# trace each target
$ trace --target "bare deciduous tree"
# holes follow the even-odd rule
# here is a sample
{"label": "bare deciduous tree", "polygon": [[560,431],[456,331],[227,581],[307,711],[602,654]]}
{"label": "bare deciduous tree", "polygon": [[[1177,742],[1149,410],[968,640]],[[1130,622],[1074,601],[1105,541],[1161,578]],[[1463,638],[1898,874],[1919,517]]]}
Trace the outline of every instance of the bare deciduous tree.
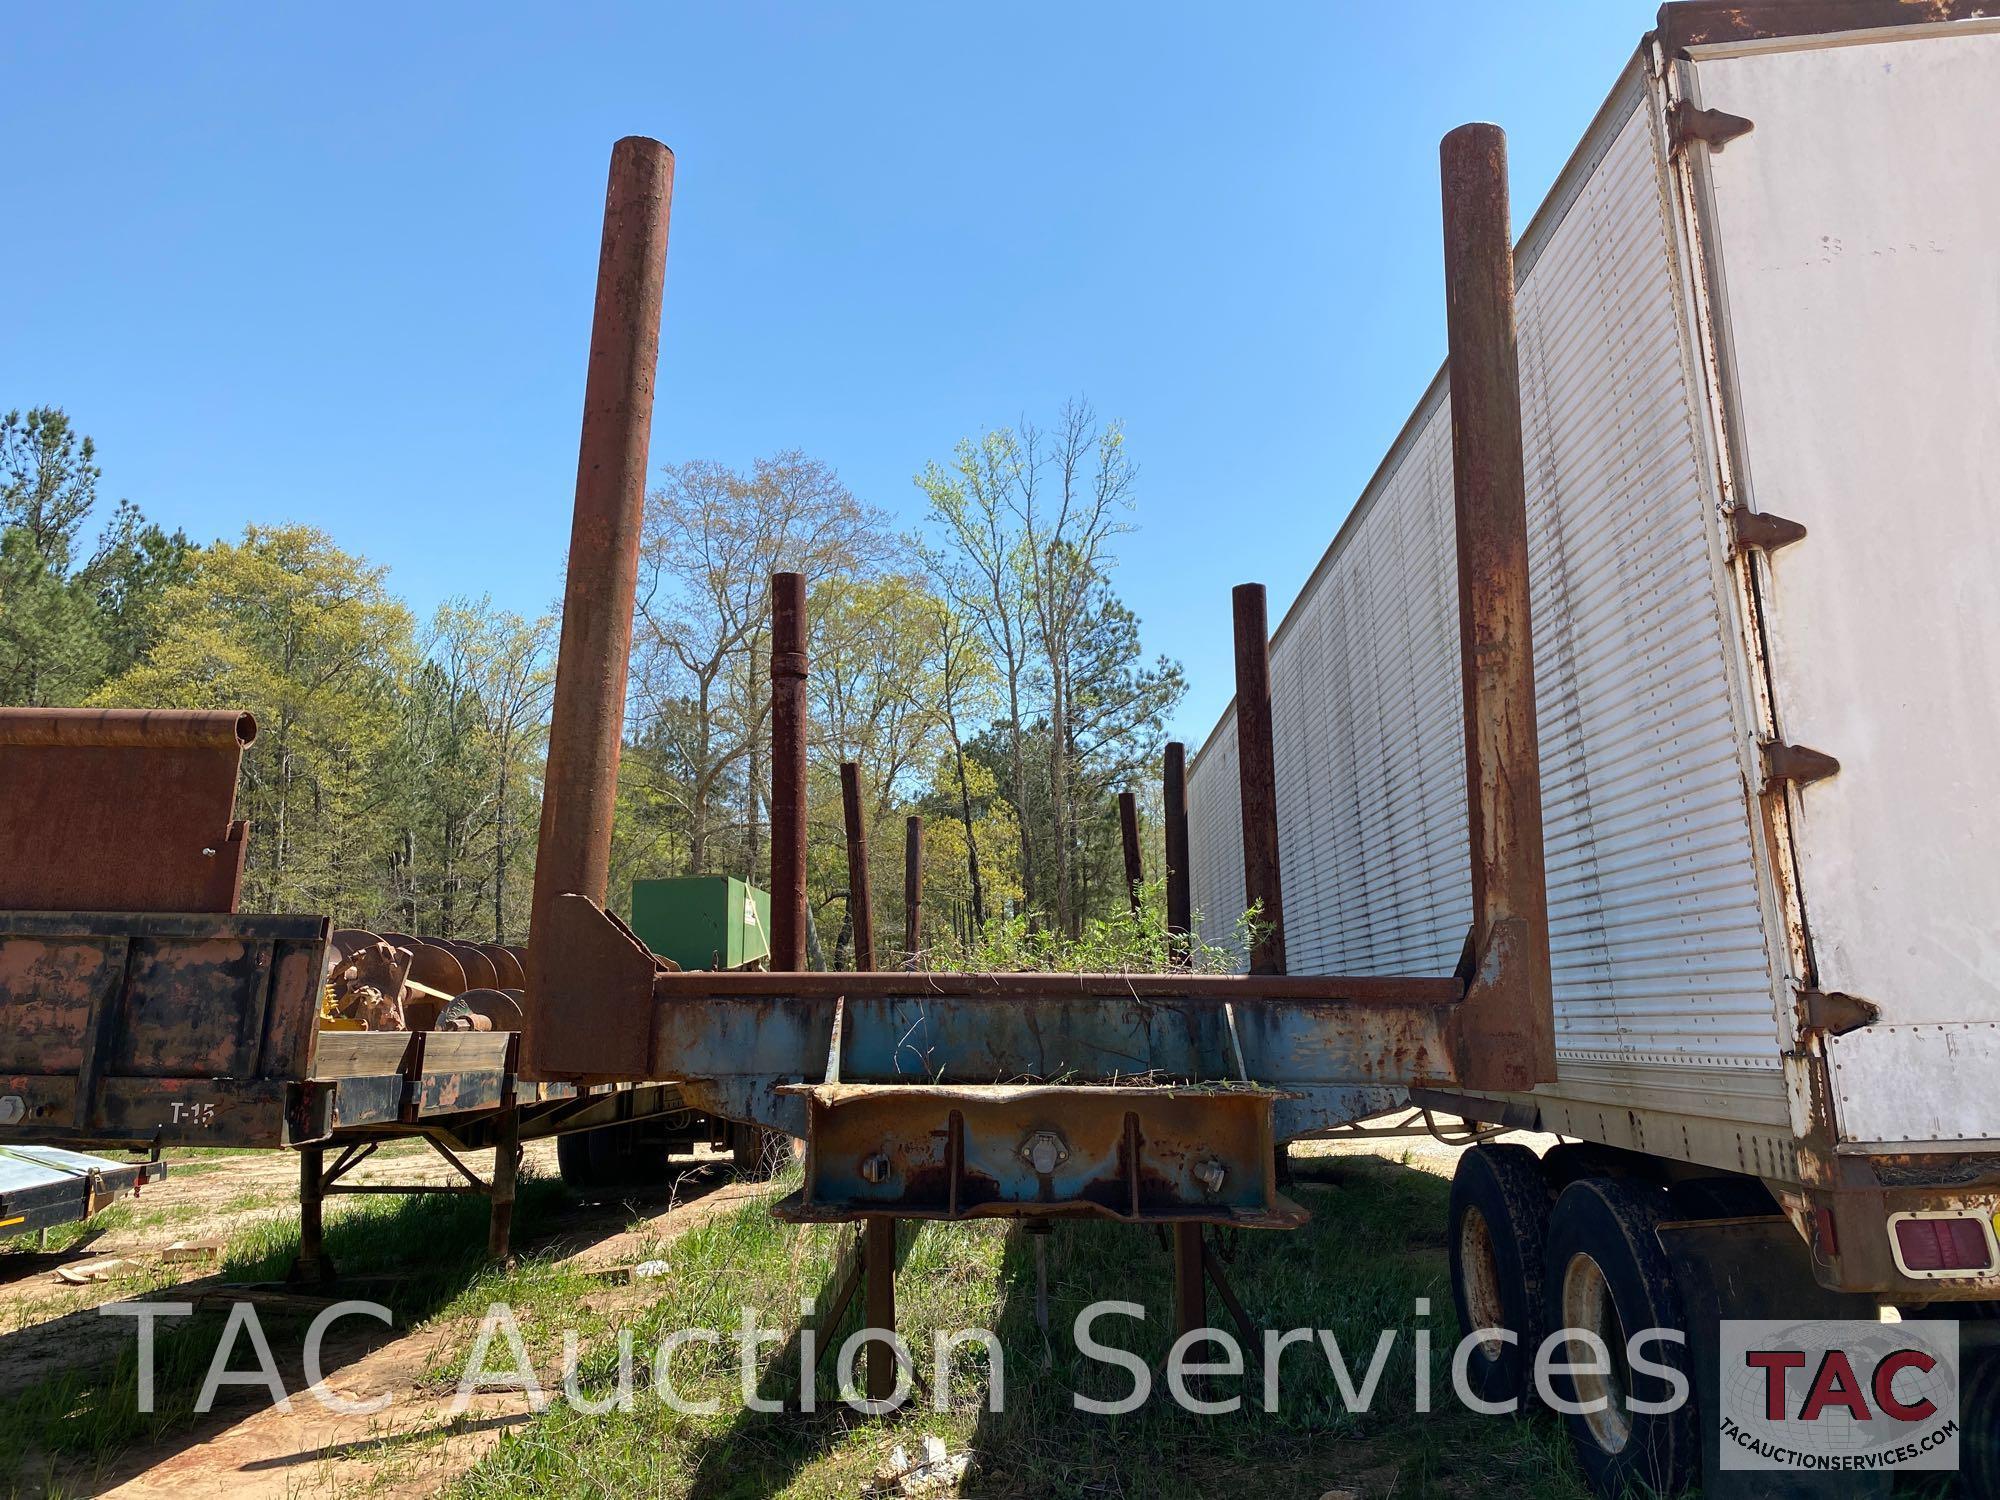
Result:
{"label": "bare deciduous tree", "polygon": [[[763,861],[760,809],[770,694],[763,680],[771,572],[801,571],[810,585],[835,576],[870,576],[893,554],[897,544],[882,514],[858,500],[828,465],[793,451],[757,461],[748,476],[714,463],[690,462],[673,468],[649,498],[635,626],[633,700],[638,731],[662,739],[687,826],[687,870],[697,874],[726,868],[756,877]],[[716,841],[735,835],[725,857]]]}

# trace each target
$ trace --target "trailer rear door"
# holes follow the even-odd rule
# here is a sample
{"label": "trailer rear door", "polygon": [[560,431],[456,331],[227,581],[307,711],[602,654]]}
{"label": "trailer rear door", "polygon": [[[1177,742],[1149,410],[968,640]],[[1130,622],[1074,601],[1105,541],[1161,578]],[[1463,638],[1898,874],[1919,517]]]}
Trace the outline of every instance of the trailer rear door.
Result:
{"label": "trailer rear door", "polygon": [[1708,253],[1734,377],[1740,491],[1755,508],[1804,523],[1809,535],[1758,564],[1774,713],[1781,739],[1837,757],[1839,772],[1791,792],[1795,865],[1818,986],[1878,1004],[1881,1021],[1829,1041],[1842,1140],[1940,1149],[2000,1137],[2000,815],[1992,768],[2000,735],[2000,172],[1994,153],[1995,100],[2000,100],[2000,31],[1989,21],[1853,34],[1827,42],[1693,49],[1696,103],[1750,119],[1754,128],[1708,156],[1713,218]]}

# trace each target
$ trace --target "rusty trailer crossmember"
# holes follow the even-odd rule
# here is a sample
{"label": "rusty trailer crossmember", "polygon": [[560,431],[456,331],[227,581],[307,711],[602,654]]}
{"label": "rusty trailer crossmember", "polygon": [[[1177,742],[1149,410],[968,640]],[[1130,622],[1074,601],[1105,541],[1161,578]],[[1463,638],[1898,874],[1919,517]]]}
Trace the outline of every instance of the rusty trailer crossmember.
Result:
{"label": "rusty trailer crossmember", "polygon": [[[1301,1222],[1298,1210],[1278,1196],[1272,1176],[1273,1146],[1396,1107],[1411,1085],[1462,1082],[1464,984],[1458,978],[1370,979],[1174,974],[646,973],[646,950],[584,897],[562,897],[564,946],[599,983],[573,998],[605,1014],[648,1015],[653,1066],[673,1073],[691,1107],[781,1131],[806,1142],[806,1184],[779,1212],[803,1220],[878,1214],[923,1218],[1092,1213],[1119,1219],[1277,1225]],[[601,976],[623,974],[623,988],[604,989]]]}

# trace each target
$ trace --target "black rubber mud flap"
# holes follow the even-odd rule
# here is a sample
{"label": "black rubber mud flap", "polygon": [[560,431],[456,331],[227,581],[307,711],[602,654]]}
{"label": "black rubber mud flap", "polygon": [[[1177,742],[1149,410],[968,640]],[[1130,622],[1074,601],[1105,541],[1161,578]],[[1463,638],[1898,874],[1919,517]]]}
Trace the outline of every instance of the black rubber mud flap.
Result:
{"label": "black rubber mud flap", "polygon": [[1720,1373],[1720,1319],[1875,1320],[1879,1315],[1873,1297],[1827,1291],[1815,1281],[1806,1244],[1784,1215],[1662,1223],[1657,1233],[1680,1294],[1693,1362],[1705,1500],[1805,1500],[1809,1497],[1887,1497],[1894,1479],[1887,1473],[1808,1474],[1804,1472],[1723,1470],[1717,1417]]}

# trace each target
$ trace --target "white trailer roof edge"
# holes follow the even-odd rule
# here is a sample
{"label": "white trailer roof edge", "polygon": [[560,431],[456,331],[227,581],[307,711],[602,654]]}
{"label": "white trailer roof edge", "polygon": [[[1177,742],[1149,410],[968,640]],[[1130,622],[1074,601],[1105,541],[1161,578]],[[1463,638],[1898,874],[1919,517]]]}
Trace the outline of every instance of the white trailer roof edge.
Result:
{"label": "white trailer roof edge", "polygon": [[[1644,44],[1625,66],[1515,244],[1516,281],[1528,276],[1549,237],[1572,206],[1648,85]],[[1444,397],[1448,386],[1448,367],[1442,362],[1307,578],[1303,581],[1270,637],[1274,648],[1288,631],[1301,604],[1315,587],[1373,504]],[[1221,727],[1235,712],[1233,693],[1187,764],[1191,776]]]}

